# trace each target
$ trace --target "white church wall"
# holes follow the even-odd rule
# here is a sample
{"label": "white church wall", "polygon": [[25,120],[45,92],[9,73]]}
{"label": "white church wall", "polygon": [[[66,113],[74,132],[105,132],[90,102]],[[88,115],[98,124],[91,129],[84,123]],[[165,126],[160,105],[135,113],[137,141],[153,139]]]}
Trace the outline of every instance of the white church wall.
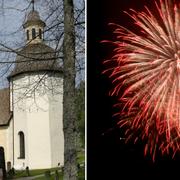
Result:
{"label": "white church wall", "polygon": [[0,147],[1,145],[4,149],[5,158],[6,164],[5,163],[7,169],[7,162],[11,162],[11,167],[13,164],[13,142],[12,127],[12,120],[11,118],[9,125],[1,127],[0,128]]}
{"label": "white church wall", "polygon": [[[30,107],[33,108],[27,114],[28,131],[29,137],[28,135],[29,151],[29,167],[33,169],[50,168],[51,166],[51,155],[49,127],[49,106],[47,100],[47,95],[42,95],[44,96],[36,97],[36,103]],[[30,99],[27,102],[28,105],[33,103],[32,101],[34,100]]]}
{"label": "white church wall", "polygon": [[[15,167],[19,168],[28,165],[32,169],[37,169],[55,167],[59,164],[63,165],[64,141],[62,125],[62,82],[62,78],[54,78],[44,74],[40,75],[31,74],[26,76],[25,75],[21,75],[15,78],[13,82],[13,99],[14,119],[15,127],[14,125],[15,139]],[[18,159],[19,151],[19,141],[18,132],[23,130],[25,137],[25,159]],[[61,93],[57,94],[56,90],[61,91]],[[58,82],[61,86],[55,86]],[[37,85],[37,82],[42,82]],[[36,91],[33,90],[36,89]]]}
{"label": "white church wall", "polygon": [[60,165],[64,165],[64,144],[63,125],[63,82],[62,77],[58,77],[57,75],[56,77],[52,76],[54,77],[49,77],[49,86],[52,86],[53,84],[54,90],[55,91],[50,91],[49,96],[49,115],[50,121],[51,147],[52,167],[57,167],[60,162]]}
{"label": "white church wall", "polygon": [[[28,149],[27,136],[28,138],[27,123],[26,103],[25,99],[26,95],[25,88],[27,80],[28,79],[24,76],[21,76],[21,79],[18,78],[13,80],[13,110],[14,128],[14,168],[17,169],[21,169],[25,168],[28,164]],[[25,143],[25,158],[20,158],[20,147],[19,132],[23,132],[24,133]]]}
{"label": "white church wall", "polygon": [[14,150],[13,143],[13,119],[11,119],[9,123],[9,125],[7,129],[7,142],[6,157],[6,162],[11,162],[11,166],[13,166],[13,148]]}
{"label": "white church wall", "polygon": [[13,103],[12,96],[13,98],[12,94],[13,88],[13,84],[11,80],[10,82],[10,111],[13,111]]}
{"label": "white church wall", "polygon": [[7,153],[7,131],[8,127],[7,126],[3,126],[1,127],[0,128],[0,147],[1,145],[4,149],[5,155],[5,160],[7,156],[7,155],[6,151]]}

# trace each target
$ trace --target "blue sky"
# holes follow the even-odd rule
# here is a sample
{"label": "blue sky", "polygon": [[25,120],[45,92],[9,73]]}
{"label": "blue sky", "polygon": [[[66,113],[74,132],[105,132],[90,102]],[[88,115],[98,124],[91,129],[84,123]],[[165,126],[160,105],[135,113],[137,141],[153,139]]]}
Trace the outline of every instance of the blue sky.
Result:
{"label": "blue sky", "polygon": [[[2,1],[2,0],[0,2],[0,43],[5,44],[13,48],[16,48],[16,43],[18,43],[20,39],[22,43],[22,41],[23,36],[22,25],[25,17],[25,11],[21,11],[26,7],[27,7],[28,3],[27,1],[17,0],[6,0]],[[0,79],[1,77],[0,86],[1,88],[5,86],[7,86],[6,75],[6,73],[4,76],[4,71],[6,71],[6,67],[4,65],[0,65]],[[1,52],[0,55],[0,61],[6,61],[6,59],[9,59],[14,60],[15,56],[15,54],[6,54]],[[1,46],[0,49],[2,48]]]}

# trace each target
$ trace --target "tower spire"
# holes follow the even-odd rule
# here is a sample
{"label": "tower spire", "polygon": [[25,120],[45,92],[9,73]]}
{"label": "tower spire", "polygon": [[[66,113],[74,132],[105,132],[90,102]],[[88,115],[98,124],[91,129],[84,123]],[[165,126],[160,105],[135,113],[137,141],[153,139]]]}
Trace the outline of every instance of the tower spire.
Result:
{"label": "tower spire", "polygon": [[35,1],[33,0],[31,1],[32,5],[32,11],[34,11],[34,5]]}
{"label": "tower spire", "polygon": [[38,11],[36,11],[34,7],[35,1],[36,0],[31,0],[30,6],[31,5],[32,5],[32,9],[27,16],[26,21],[23,25],[24,29],[25,29],[27,42],[32,44],[35,43],[39,43],[43,42],[43,34],[44,28],[46,25],[44,21],[42,21],[39,15]]}

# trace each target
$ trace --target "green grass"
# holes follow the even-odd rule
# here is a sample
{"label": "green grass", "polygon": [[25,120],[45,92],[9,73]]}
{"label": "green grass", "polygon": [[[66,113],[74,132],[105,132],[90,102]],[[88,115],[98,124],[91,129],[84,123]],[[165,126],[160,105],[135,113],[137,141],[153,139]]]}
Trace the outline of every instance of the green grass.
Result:
{"label": "green grass", "polygon": [[[38,177],[34,180],[47,180],[47,178],[44,176],[40,177]],[[62,180],[63,178],[62,172],[60,172],[59,175],[59,180]],[[55,174],[52,174],[50,178],[49,179],[50,180],[54,180],[55,178]]]}
{"label": "green grass", "polygon": [[56,170],[59,170],[61,168],[52,168],[50,169],[40,169],[34,170],[30,170],[30,176],[33,176],[43,174],[48,170],[50,170],[52,172]]}
{"label": "green grass", "polygon": [[[78,173],[78,180],[85,180],[85,172],[84,168],[81,167]],[[47,180],[45,177],[45,176],[41,177],[38,177],[34,180]],[[63,175],[61,171],[59,174],[59,180],[63,180]],[[52,174],[50,178],[48,179],[50,180],[54,180],[55,176],[55,174]]]}
{"label": "green grass", "polygon": [[83,167],[81,167],[78,173],[78,180],[85,180],[85,168]]}
{"label": "green grass", "polygon": [[[84,150],[82,150],[78,152],[77,155],[77,162],[80,164],[84,164],[84,166],[85,166],[85,154]],[[78,175],[78,180],[84,180],[85,178],[85,168],[86,167],[81,167],[79,170]]]}
{"label": "green grass", "polygon": [[83,151],[79,151],[77,154],[77,161],[80,165],[81,164],[85,162],[85,152]]}
{"label": "green grass", "polygon": [[[58,168],[54,168],[52,169],[48,169],[32,170],[30,172],[30,176],[42,175],[42,177],[38,177],[34,180],[47,180],[47,179],[44,174],[46,174],[44,173],[48,170],[50,170],[51,174],[51,178],[50,176],[49,180],[54,180],[55,178],[55,173],[52,173]],[[85,178],[85,171],[84,167],[82,167],[79,169],[78,176],[78,180],[84,180]],[[16,171],[17,174],[12,178],[15,179],[21,177],[27,177],[27,174],[24,172]],[[58,172],[59,176],[59,180],[63,180],[63,174],[62,172]]]}
{"label": "green grass", "polygon": [[[30,176],[43,175],[42,177],[37,177],[36,180],[47,180],[44,175],[46,171],[50,171],[51,172],[51,176],[49,180],[54,180],[55,176],[55,174],[53,172],[57,171],[55,170],[60,170],[60,168],[53,168],[49,169],[42,169],[30,170],[29,172]],[[84,164],[85,162],[85,152],[82,150],[77,153],[77,162],[80,164]],[[27,177],[27,174],[25,170],[21,171],[15,171],[15,176],[14,174],[13,178],[14,179],[22,177]],[[78,175],[78,180],[84,180],[85,178],[85,167],[81,167],[79,170]],[[62,180],[63,178],[63,173],[61,172],[59,172],[59,180]],[[8,179],[12,179],[12,178],[6,178]]]}
{"label": "green grass", "polygon": [[[52,172],[56,171],[54,170],[59,170],[59,168],[52,168],[50,169],[42,169],[30,170],[29,172],[29,176],[34,176],[43,174],[48,170]],[[15,172],[15,176],[14,174],[13,179],[19,178],[22,177],[27,177],[28,176],[25,170],[21,171],[17,170]],[[7,179],[11,179],[13,178],[9,178]]]}

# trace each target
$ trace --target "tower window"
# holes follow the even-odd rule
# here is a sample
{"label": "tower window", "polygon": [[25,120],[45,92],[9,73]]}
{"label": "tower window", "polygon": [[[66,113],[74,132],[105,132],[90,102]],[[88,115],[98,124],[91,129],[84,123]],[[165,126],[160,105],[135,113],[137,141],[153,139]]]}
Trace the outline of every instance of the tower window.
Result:
{"label": "tower window", "polygon": [[39,29],[39,38],[42,39],[42,31],[43,30]]}
{"label": "tower window", "polygon": [[19,136],[19,158],[20,158],[24,159],[25,157],[25,141],[24,134],[21,130],[18,134]]}
{"label": "tower window", "polygon": [[32,39],[35,39],[36,37],[36,33],[35,28],[32,28]]}
{"label": "tower window", "polygon": [[29,30],[26,31],[27,35],[27,40],[29,40]]}

